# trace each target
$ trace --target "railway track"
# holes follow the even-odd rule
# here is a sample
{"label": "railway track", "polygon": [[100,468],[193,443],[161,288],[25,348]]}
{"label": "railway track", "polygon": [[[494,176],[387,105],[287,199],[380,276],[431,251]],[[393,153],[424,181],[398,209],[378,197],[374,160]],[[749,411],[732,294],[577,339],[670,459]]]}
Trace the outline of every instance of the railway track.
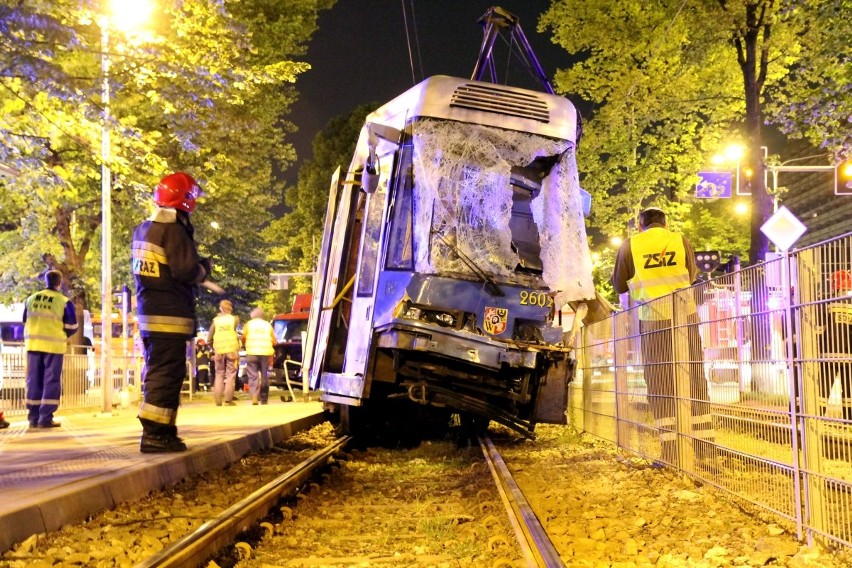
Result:
{"label": "railway track", "polygon": [[489,468],[494,478],[513,527],[524,557],[528,566],[547,568],[557,568],[565,566],[559,554],[541,523],[497,450],[488,436],[478,438],[479,442]]}
{"label": "railway track", "polygon": [[137,568],[173,568],[198,566],[205,559],[215,555],[222,548],[234,540],[237,535],[249,529],[252,524],[267,516],[272,508],[282,497],[293,493],[310,479],[318,469],[326,465],[329,459],[344,449],[351,439],[347,436],[339,438],[283,474],[225,510],[189,534],[181,538],[145,561],[137,564]]}
{"label": "railway track", "polygon": [[[310,494],[320,494],[317,499],[300,494],[294,514],[277,527],[265,521],[266,533],[254,549],[246,543],[233,544],[236,537],[267,516],[281,499],[297,494],[333,456],[340,454],[351,440],[347,437],[338,439],[284,474],[223,511],[190,533],[139,564],[138,568],[193,567],[235,545],[243,556],[238,566],[252,566],[251,557],[261,564],[297,566],[340,566],[363,563],[399,566],[436,565],[450,561],[464,546],[464,536],[482,544],[482,550],[471,549],[463,554],[478,559],[472,565],[491,565],[495,567],[521,566],[554,568],[564,566],[559,555],[491,440],[484,436],[479,441],[484,464],[468,451],[452,448],[472,460],[471,465],[453,475],[439,474],[440,480],[428,473],[417,481],[396,479],[410,488],[417,486],[424,490],[416,507],[425,514],[415,522],[414,535],[404,525],[418,515],[405,506],[384,508],[380,496],[370,496],[370,486],[379,493],[393,492],[393,484],[381,479],[383,467],[376,467],[380,461],[402,462],[412,469],[428,466],[422,458],[409,458],[404,453],[373,449],[352,456],[352,469],[373,473],[376,479],[358,477],[335,484],[334,477],[324,476],[326,488],[312,482]],[[381,525],[386,529],[401,521],[391,544],[382,552],[361,550],[354,540],[382,540],[369,532],[368,523],[357,521],[363,517],[364,498],[368,501],[368,513],[376,519],[386,516]],[[293,534],[311,535],[316,519],[311,506],[325,519],[327,531],[315,531],[317,542],[304,541],[312,551],[294,560]],[[330,549],[321,536],[321,532],[335,532],[339,546],[336,550]],[[343,519],[351,519],[350,527],[356,528],[357,539],[335,523]],[[470,483],[471,479],[486,480],[488,471],[495,485],[487,491],[481,483]],[[505,531],[504,523],[512,527],[517,545],[516,551]],[[443,551],[431,551],[440,535],[446,536]],[[496,494],[508,515],[502,519],[498,509]],[[352,499],[353,485],[361,489],[360,494]],[[286,543],[280,556],[276,541]],[[444,456],[434,455],[434,463],[440,463]],[[405,546],[413,550],[413,554],[404,552]]]}
{"label": "railway track", "polygon": [[[459,447],[451,441],[424,442],[414,449],[367,448],[336,455],[328,464],[338,466],[316,478],[291,474],[297,464],[322,462],[313,454],[338,439],[327,422],[266,453],[248,455],[228,469],[200,476],[131,504],[125,504],[82,523],[45,535],[0,556],[0,568],[42,568],[77,565],[98,568],[125,566],[204,566],[208,568],[335,568],[352,566],[462,568],[580,565],[598,562],[642,566],[679,562],[683,565],[765,565],[772,557],[784,560],[779,565],[849,566],[849,562],[804,546],[777,525],[767,523],[718,498],[718,493],[674,472],[655,469],[641,460],[621,455],[594,439],[579,438],[564,428],[542,428],[535,444],[498,429],[489,431],[518,482],[502,476],[503,465],[494,447]],[[283,476],[299,481],[295,497],[281,489]],[[257,487],[275,486],[268,498]],[[274,507],[283,494],[283,507]],[[261,510],[274,509],[267,518]]]}

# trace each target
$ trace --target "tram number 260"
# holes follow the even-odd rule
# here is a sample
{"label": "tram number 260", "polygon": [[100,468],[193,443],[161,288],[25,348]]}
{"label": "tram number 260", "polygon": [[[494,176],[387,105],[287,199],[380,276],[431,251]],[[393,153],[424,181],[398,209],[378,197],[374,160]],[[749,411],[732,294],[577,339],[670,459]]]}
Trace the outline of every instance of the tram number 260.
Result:
{"label": "tram number 260", "polygon": [[519,292],[520,305],[525,305],[540,306],[549,308],[553,306],[554,302],[553,298],[544,292],[524,291]]}

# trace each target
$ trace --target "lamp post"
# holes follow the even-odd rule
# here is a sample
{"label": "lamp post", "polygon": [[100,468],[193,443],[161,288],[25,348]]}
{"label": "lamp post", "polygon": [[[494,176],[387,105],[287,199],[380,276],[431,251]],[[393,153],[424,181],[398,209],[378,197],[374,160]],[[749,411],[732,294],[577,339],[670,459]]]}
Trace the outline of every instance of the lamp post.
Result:
{"label": "lamp post", "polygon": [[111,414],[112,406],[113,377],[112,366],[112,299],[111,216],[111,172],[109,164],[111,157],[110,130],[110,96],[109,73],[110,64],[109,47],[109,28],[112,23],[126,30],[130,30],[141,25],[146,21],[151,10],[151,3],[140,0],[128,3],[117,0],[111,0],[110,13],[102,15],[98,23],[101,33],[101,92],[103,112],[101,139],[102,243],[101,308],[101,329],[102,412]]}
{"label": "lamp post", "polygon": [[109,165],[110,157],[110,133],[109,129],[110,109],[109,69],[110,61],[108,51],[109,34],[107,18],[103,18],[101,24],[101,62],[103,119],[101,137],[101,146],[102,232],[101,327],[102,411],[110,414],[112,407],[112,391],[113,385],[111,348],[112,326],[112,288],[111,229],[111,173]]}

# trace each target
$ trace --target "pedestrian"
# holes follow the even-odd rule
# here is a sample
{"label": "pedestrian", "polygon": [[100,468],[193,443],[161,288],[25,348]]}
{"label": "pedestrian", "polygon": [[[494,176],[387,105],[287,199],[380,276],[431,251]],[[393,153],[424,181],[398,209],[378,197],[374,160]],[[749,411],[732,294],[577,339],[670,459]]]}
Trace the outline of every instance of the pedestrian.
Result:
{"label": "pedestrian", "polygon": [[198,285],[210,275],[210,261],[199,256],[190,217],[202,192],[195,179],[186,173],[178,172],[165,176],[155,188],[152,195],[156,208],[152,215],[135,229],[133,234],[131,268],[136,284],[138,323],[145,358],[144,395],[138,417],[142,425],[140,452],[145,453],[178,452],[186,450],[186,445],[177,434],[176,420],[182,386],[187,373],[187,343],[196,333],[195,301]]}
{"label": "pedestrian", "polygon": [[820,359],[819,403],[823,415],[827,414],[829,397],[835,380],[839,379],[841,400],[842,418],[847,421],[852,421],[852,274],[845,270],[838,270],[831,275],[830,284],[829,301],[823,304],[823,312],[818,344]]}
{"label": "pedestrian", "polygon": [[214,391],[214,401],[217,406],[224,404],[231,406],[236,405],[233,401],[236,376],[239,362],[239,352],[240,342],[237,330],[239,323],[239,318],[233,314],[233,303],[228,300],[222,300],[219,304],[220,313],[214,318],[209,331],[207,342],[212,345],[214,353],[213,359],[215,368]]}
{"label": "pedestrian", "polygon": [[195,353],[196,363],[196,382],[195,386],[196,390],[200,390],[209,391],[210,376],[209,378],[210,358],[211,350],[203,338],[196,339],[196,349]]}
{"label": "pedestrian", "polygon": [[251,319],[246,323],[243,329],[243,339],[246,355],[246,373],[248,378],[249,390],[253,405],[268,403],[269,383],[268,373],[270,360],[274,355],[274,347],[276,340],[272,325],[264,319],[265,314],[261,308],[257,307],[250,314]]}
{"label": "pedestrian", "polygon": [[23,315],[25,347],[27,354],[26,387],[26,403],[28,410],[29,427],[34,428],[55,428],[62,425],[52,419],[59,406],[61,392],[61,380],[64,355],[67,350],[68,340],[78,329],[75,309],[73,303],[59,291],[62,281],[62,274],[57,270],[49,270],[44,277],[46,288],[29,296],[25,303]]}
{"label": "pedestrian", "polygon": [[4,419],[4,411],[0,411],[0,429],[5,429],[9,427],[10,423]]}
{"label": "pedestrian", "polygon": [[[639,214],[638,221],[640,232],[622,243],[617,255],[611,281],[616,292],[620,294],[629,292],[631,300],[638,305],[640,341],[649,406],[660,434],[662,461],[672,465],[680,465],[677,448],[675,384],[672,329],[673,317],[671,302],[655,300],[691,285],[697,277],[697,267],[692,246],[684,236],[668,229],[665,212],[657,208],[648,208]],[[692,436],[697,466],[708,471],[715,471],[713,448],[714,436],[708,390],[703,368],[703,353],[698,332],[698,317],[694,299],[688,294],[683,305],[678,303],[675,309],[685,310],[678,319],[687,323],[692,432],[685,433]]]}

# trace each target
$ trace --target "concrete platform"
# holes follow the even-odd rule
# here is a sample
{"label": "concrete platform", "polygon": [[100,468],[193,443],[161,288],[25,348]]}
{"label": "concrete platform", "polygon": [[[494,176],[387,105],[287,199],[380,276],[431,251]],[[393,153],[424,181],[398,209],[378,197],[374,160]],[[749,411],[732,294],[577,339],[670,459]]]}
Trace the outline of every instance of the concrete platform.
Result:
{"label": "concrete platform", "polygon": [[14,420],[8,429],[0,430],[0,551],[4,551],[34,534],[55,530],[65,524],[78,522],[95,513],[111,508],[119,503],[140,498],[152,491],[175,484],[187,477],[226,466],[251,451],[267,448],[297,432],[324,421],[320,402],[280,402],[277,391],[270,394],[270,404],[253,406],[246,400],[237,401],[237,406],[216,406],[208,399],[185,401],[179,411],[177,424],[180,436],[187,442],[188,452],[173,454],[143,454],[139,452],[140,425],[136,417],[139,408],[119,409],[108,415],[93,413],[63,414],[61,408],[55,419],[62,423],[62,427],[53,429],[30,429],[26,420]]}

